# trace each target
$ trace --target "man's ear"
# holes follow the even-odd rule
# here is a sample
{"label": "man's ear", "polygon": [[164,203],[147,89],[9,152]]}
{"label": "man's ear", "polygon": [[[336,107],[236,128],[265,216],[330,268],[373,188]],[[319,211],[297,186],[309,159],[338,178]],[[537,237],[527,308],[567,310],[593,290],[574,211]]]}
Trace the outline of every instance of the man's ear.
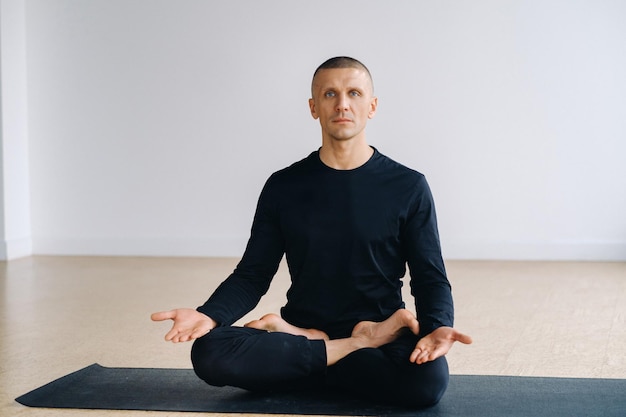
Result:
{"label": "man's ear", "polygon": [[319,116],[317,114],[315,108],[315,103],[313,98],[310,98],[309,101],[309,106],[312,117],[317,120]]}
{"label": "man's ear", "polygon": [[378,97],[373,97],[371,102],[370,105],[370,110],[368,114],[368,118],[371,119],[373,118],[376,112],[378,103],[377,98]]}

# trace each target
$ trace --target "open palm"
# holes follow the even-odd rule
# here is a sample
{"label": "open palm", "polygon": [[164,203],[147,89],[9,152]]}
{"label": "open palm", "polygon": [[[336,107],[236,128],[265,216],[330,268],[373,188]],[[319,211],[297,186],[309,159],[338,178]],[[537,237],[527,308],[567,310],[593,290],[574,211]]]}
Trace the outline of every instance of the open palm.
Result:
{"label": "open palm", "polygon": [[436,359],[447,354],[450,349],[455,342],[459,342],[465,344],[472,344],[472,338],[450,327],[440,327],[418,341],[415,349],[410,356],[409,360],[414,363],[418,364],[422,364]]}
{"label": "open palm", "polygon": [[158,312],[151,315],[151,319],[155,321],[174,320],[172,327],[165,337],[165,341],[171,341],[175,343],[190,341],[203,336],[218,325],[213,319],[191,308],[182,308],[169,311]]}

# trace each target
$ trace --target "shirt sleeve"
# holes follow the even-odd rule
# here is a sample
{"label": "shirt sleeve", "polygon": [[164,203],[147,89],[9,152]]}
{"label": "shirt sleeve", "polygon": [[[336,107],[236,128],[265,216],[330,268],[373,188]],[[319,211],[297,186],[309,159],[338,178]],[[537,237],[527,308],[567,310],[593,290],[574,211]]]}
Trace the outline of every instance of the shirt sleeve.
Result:
{"label": "shirt sleeve", "polygon": [[284,253],[284,239],[280,229],[276,207],[278,201],[273,197],[272,176],[263,188],[259,198],[249,240],[243,256],[233,273],[221,284],[204,304],[196,309],[210,317],[222,326],[229,326],[254,308],[258,303],[261,297],[266,293],[275,274]]}
{"label": "shirt sleeve", "polygon": [[413,203],[406,220],[404,241],[406,242],[408,264],[411,278],[410,282],[411,292],[415,300],[416,311],[420,325],[420,332],[423,337],[438,328],[444,326],[453,327],[454,311],[450,284],[447,277],[442,257],[434,203],[430,189],[424,176],[420,175],[414,196]]}

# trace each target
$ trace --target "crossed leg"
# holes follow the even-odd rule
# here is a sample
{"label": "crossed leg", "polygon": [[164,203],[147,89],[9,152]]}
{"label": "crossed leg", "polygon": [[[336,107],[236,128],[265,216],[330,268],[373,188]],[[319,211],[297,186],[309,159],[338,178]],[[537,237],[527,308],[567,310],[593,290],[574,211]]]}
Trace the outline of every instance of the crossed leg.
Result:
{"label": "crossed leg", "polygon": [[414,316],[408,310],[399,310],[383,322],[364,321],[355,326],[349,338],[328,340],[326,335],[318,330],[300,329],[287,323],[276,315],[267,315],[242,327],[218,327],[195,341],[192,350],[192,362],[197,375],[211,385],[222,386],[227,385],[240,387],[252,391],[270,391],[296,389],[323,385],[349,391],[367,398],[414,406],[421,406],[436,403],[445,390],[448,376],[446,361],[443,357],[423,365],[412,364],[408,359],[417,342],[419,326]]}
{"label": "crossed leg", "polygon": [[325,340],[327,363],[328,367],[334,364],[351,353],[364,348],[377,348],[393,341],[397,338],[406,327],[417,336],[419,332],[419,323],[413,314],[405,309],[401,309],[382,322],[364,321],[358,323],[354,328],[350,337],[341,339],[330,340],[324,332],[316,329],[304,329],[291,325],[276,314],[267,314],[260,319],[247,323],[245,327],[274,332],[281,332],[306,337],[310,340]]}

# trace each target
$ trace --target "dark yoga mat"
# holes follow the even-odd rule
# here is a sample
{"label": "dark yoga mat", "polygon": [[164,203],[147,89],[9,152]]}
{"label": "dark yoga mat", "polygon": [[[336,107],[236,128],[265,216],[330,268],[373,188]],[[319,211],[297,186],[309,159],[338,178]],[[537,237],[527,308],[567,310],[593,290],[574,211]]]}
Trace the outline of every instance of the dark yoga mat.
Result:
{"label": "dark yoga mat", "polygon": [[439,404],[431,408],[416,410],[370,403],[328,392],[286,393],[261,395],[230,387],[218,388],[209,386],[198,379],[191,369],[109,368],[94,364],[32,391],[15,399],[21,404],[33,407],[203,412],[226,413],[283,414],[303,414],[360,416],[473,417],[530,417],[570,417],[574,416],[599,417],[622,417],[626,415],[626,380],[452,375],[448,390]]}

